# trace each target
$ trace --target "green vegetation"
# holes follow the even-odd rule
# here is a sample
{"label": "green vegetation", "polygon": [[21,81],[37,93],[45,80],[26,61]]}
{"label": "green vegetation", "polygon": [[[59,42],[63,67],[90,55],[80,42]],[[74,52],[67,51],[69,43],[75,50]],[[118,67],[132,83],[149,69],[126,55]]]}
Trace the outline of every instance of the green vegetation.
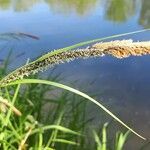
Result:
{"label": "green vegetation", "polygon": [[[104,136],[106,136],[106,129],[101,131],[99,135],[96,131],[92,136],[89,123],[93,120],[87,116],[87,103],[83,98],[64,91],[56,91],[56,89],[50,86],[43,85],[39,83],[37,84],[29,84],[24,86],[19,84],[16,86],[7,87],[1,91],[0,106],[1,110],[0,119],[1,124],[0,125],[1,134],[0,135],[0,147],[5,150],[10,149],[14,150],[19,149],[40,149],[38,150],[45,149],[45,150],[52,149],[57,149],[66,150],[73,149],[78,150],[82,149],[89,150],[93,149],[104,150],[108,150],[106,145],[101,148],[97,146],[97,140],[95,136],[100,139],[101,134],[104,141]],[[51,73],[47,80],[55,81],[59,82],[59,76],[52,77]],[[115,150],[115,138],[113,143],[110,147]],[[56,97],[51,96],[55,92],[61,94],[57,94]],[[119,138],[116,142],[119,143]],[[15,111],[13,107],[17,108]],[[38,78],[35,75],[34,78]],[[50,96],[44,96],[48,94]],[[6,99],[1,98],[5,97]],[[88,144],[91,143],[91,145]]]}
{"label": "green vegetation", "polygon": [[[111,149],[118,150],[122,150],[130,131],[134,134],[143,139],[146,139],[140,135],[123,122],[115,115],[99,102],[93,98],[86,94],[80,91],[60,83],[60,76],[53,76],[53,72],[45,79],[36,79],[39,77],[37,75],[33,75],[28,79],[23,79],[26,74],[20,74],[20,68],[9,74],[6,77],[6,69],[9,63],[9,56],[3,66],[0,70],[0,74],[2,78],[0,88],[1,86],[0,109],[1,110],[0,117],[0,148],[5,150],[9,149],[13,150],[20,149],[18,150],[28,149],[32,150],[43,149],[48,150],[55,149],[68,150],[70,149],[79,150],[83,149],[88,150],[94,149],[101,150],[106,150]],[[126,133],[118,132],[113,136],[116,138],[110,138],[111,136],[108,131],[108,125],[107,123],[103,125],[102,130],[98,126],[92,131],[89,124],[93,118],[89,118],[88,114],[87,109],[88,101],[89,101],[97,105],[114,119],[129,130]],[[41,57],[33,62],[27,64],[21,68],[22,72],[26,71],[25,67],[31,67],[37,63],[44,60],[48,57],[53,57],[54,55],[64,51],[67,51],[84,45],[102,40],[100,39],[90,41],[81,43],[65,48],[54,51],[47,54]],[[112,36],[113,37],[102,38],[107,39],[117,37],[124,35],[131,34],[130,32],[125,34]],[[35,73],[34,69],[33,72],[27,72],[27,75],[31,75],[31,73]],[[147,31],[146,29],[141,31],[133,32],[132,33],[139,33],[137,32]],[[18,78],[14,77],[18,74]],[[60,88],[60,90],[55,88],[55,87]],[[100,130],[100,134],[98,131],[96,130]]]}

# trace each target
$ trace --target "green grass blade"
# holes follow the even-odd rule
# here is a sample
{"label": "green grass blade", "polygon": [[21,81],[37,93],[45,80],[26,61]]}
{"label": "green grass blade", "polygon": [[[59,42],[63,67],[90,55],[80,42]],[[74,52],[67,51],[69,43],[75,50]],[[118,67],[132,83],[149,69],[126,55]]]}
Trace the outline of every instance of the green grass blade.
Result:
{"label": "green grass blade", "polygon": [[102,150],[102,143],[98,135],[94,129],[93,132],[93,133],[95,141],[97,145],[97,150]]}
{"label": "green grass blade", "polygon": [[125,143],[130,132],[131,131],[127,131],[124,135],[122,132],[118,132],[116,135],[115,148],[115,150],[122,150]]}
{"label": "green grass blade", "polygon": [[102,130],[102,150],[107,150],[107,127],[108,123],[105,123]]}
{"label": "green grass blade", "polygon": [[55,140],[51,140],[54,142],[67,144],[72,145],[79,145],[79,143],[72,141],[71,141],[64,139],[53,139]]}
{"label": "green grass blade", "polygon": [[[46,146],[47,147],[49,147],[50,143],[52,145],[52,147],[54,147],[55,143],[56,142],[53,142],[51,141],[54,140],[57,138],[58,130],[56,129],[54,130],[53,130],[50,138]],[[64,111],[64,109],[60,114],[58,119],[56,123],[56,125],[60,125],[61,122],[63,117]],[[52,144],[51,143],[52,142],[53,143]]]}
{"label": "green grass blade", "polygon": [[42,149],[43,141],[43,136],[42,132],[39,132],[39,139],[38,146],[38,150],[41,150]]}
{"label": "green grass blade", "polygon": [[96,104],[98,106],[113,118],[118,122],[121,124],[133,133],[139,137],[144,140],[146,140],[146,138],[145,138],[139,134],[131,128],[121,120],[115,115],[104,106],[100,103],[91,97],[84,93],[80,91],[65,85],[58,83],[50,81],[37,79],[21,79],[23,80],[18,80],[10,83],[5,86],[7,86],[19,84],[28,84],[33,83],[42,84],[51,85],[59,88],[64,89],[76,94],[81,96]]}
{"label": "green grass blade", "polygon": [[[17,98],[18,92],[19,94],[20,84],[18,84],[17,89],[16,87],[15,93],[12,100],[11,106],[13,106]],[[12,112],[12,107],[10,107],[6,117],[6,122],[5,120],[4,126],[7,126],[8,123]]]}
{"label": "green grass blade", "polygon": [[53,129],[61,131],[65,133],[76,135],[81,135],[81,134],[70,129],[63,127],[59,125],[50,125],[42,127],[41,127],[33,130],[30,135],[32,135],[39,132],[47,130],[55,130]]}

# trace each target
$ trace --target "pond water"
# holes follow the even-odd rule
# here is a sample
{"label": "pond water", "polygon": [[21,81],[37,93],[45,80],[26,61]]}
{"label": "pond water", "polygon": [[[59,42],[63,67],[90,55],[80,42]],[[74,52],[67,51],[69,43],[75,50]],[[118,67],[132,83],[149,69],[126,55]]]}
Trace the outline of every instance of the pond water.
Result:
{"label": "pond water", "polygon": [[[13,49],[12,54],[12,62],[9,69],[15,68],[25,63],[28,58],[33,59],[51,50],[68,46],[80,42],[121,33],[129,32],[150,27],[150,0],[67,0],[60,1],[58,0],[29,0],[31,1],[23,0],[0,0],[0,34],[7,33],[26,33],[37,36],[39,40],[28,38],[19,39],[13,38],[15,39],[10,38],[6,40],[1,39],[0,46],[0,60],[4,60],[7,56],[10,50]],[[65,79],[63,82],[69,85],[69,81],[78,81],[78,85],[75,86],[81,89],[79,84],[86,85],[87,89],[83,86],[84,91],[88,91],[98,93],[97,99],[101,99],[102,102],[117,114],[125,121],[127,122],[146,137],[150,139],[150,67],[150,56],[135,57],[131,57],[124,59],[119,59],[108,56],[105,57],[94,59],[79,60],[58,66],[56,70],[57,73],[62,72]],[[116,39],[132,39],[135,41],[139,41],[150,40],[150,31],[118,38]],[[134,141],[136,148],[140,147],[141,140],[135,137]],[[90,113],[94,115],[100,113],[93,105],[94,111]],[[130,149],[134,147],[133,143],[130,145]]]}

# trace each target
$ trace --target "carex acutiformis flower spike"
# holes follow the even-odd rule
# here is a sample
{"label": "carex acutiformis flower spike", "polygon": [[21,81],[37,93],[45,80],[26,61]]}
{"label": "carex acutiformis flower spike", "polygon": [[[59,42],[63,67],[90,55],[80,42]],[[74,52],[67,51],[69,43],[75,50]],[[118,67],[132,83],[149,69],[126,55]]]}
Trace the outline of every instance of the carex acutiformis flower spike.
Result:
{"label": "carex acutiformis flower spike", "polygon": [[75,59],[82,58],[101,57],[105,55],[111,55],[117,58],[125,58],[131,56],[140,56],[150,54],[150,41],[140,42],[132,42],[132,40],[127,40],[117,41],[119,40],[115,41],[101,43],[97,43],[91,46],[84,49],[80,49],[69,51],[57,53],[57,50],[56,53],[53,55],[48,55],[52,53],[51,52],[46,55],[46,57],[41,57],[35,61],[32,62],[26,65],[21,67],[22,68],[17,69],[10,74],[5,77],[0,81],[0,85],[3,86],[7,85],[7,84],[16,80],[21,79],[26,76],[37,73],[37,72],[42,71],[48,68],[49,67],[53,67],[54,65],[63,63],[71,61]]}

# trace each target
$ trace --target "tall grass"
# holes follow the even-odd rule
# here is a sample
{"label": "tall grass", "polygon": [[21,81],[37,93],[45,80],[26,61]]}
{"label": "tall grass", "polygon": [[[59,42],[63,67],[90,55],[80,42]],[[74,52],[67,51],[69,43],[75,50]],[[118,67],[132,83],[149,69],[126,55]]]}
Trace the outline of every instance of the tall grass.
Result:
{"label": "tall grass", "polygon": [[[9,103],[15,102],[14,106],[17,110],[21,111],[22,116],[19,116],[15,113],[9,107],[7,111],[0,114],[0,118],[2,122],[0,127],[1,131],[0,137],[1,149],[10,149],[14,150],[19,149],[39,149],[39,150],[43,149],[47,150],[48,149],[52,149],[71,150],[69,149],[78,150],[82,149],[89,150],[94,149],[96,143],[94,144],[95,139],[91,132],[89,123],[91,123],[92,119],[87,117],[86,112],[86,104],[88,103],[78,96],[69,94],[71,93],[62,91],[56,99],[52,97],[44,97],[47,92],[53,93],[54,88],[53,88],[39,84],[30,84],[25,86],[21,90],[20,86],[16,86],[6,89],[8,94],[2,96],[10,99]],[[113,149],[115,144],[115,143],[111,145]],[[88,144],[93,141],[90,146]],[[106,142],[109,144],[109,141]],[[19,88],[20,92],[18,92]]]}
{"label": "tall grass", "polygon": [[[102,109],[113,118],[133,133],[139,137],[145,140],[145,138],[139,134],[122,121],[115,115],[109,110],[99,102],[94,99],[88,95],[80,91],[63,84],[58,83],[59,78],[52,78],[50,75],[46,80],[34,79],[38,77],[37,75],[33,75],[31,79],[23,79],[24,75],[30,75],[30,73],[25,69],[26,67],[32,70],[34,66],[39,64],[42,61],[57,54],[88,44],[106,39],[117,37],[124,35],[129,35],[130,33],[125,34],[113,36],[81,43],[65,48],[61,49],[51,52],[28,64],[18,69],[4,77],[1,81],[1,89],[0,93],[1,95],[1,99],[7,101],[8,105],[6,105],[2,100],[1,103],[0,126],[1,133],[0,134],[0,147],[3,149],[10,149],[14,150],[19,149],[19,150],[26,149],[46,149],[58,149],[65,150],[74,149],[78,150],[83,149],[92,149],[95,147],[99,150],[107,150],[108,146],[107,137],[107,124],[104,124],[103,128],[101,132],[101,139],[97,132],[93,131],[93,139],[96,143],[95,142],[96,146],[92,144],[89,146],[87,143],[91,142],[92,136],[87,135],[87,129],[90,133],[88,126],[88,122],[93,118],[87,118],[86,113],[86,103],[90,101],[98,106]],[[125,133],[120,132],[116,133],[115,144],[112,145],[112,149],[118,150],[122,150],[125,143],[127,139],[129,132]],[[48,94],[46,93],[53,92],[57,89],[53,88],[55,87],[69,91],[69,93],[64,91],[59,94],[57,94],[57,98],[49,96],[44,96]],[[1,77],[6,72],[5,70],[8,64],[8,60],[4,68],[1,68]],[[132,32],[132,33],[137,33],[148,30],[141,30],[143,31]],[[71,92],[79,96],[71,95],[70,91]],[[84,101],[83,99],[87,99],[89,101]],[[19,115],[15,112],[20,112]],[[34,74],[36,72],[33,70]],[[22,76],[22,72],[24,73]]]}

